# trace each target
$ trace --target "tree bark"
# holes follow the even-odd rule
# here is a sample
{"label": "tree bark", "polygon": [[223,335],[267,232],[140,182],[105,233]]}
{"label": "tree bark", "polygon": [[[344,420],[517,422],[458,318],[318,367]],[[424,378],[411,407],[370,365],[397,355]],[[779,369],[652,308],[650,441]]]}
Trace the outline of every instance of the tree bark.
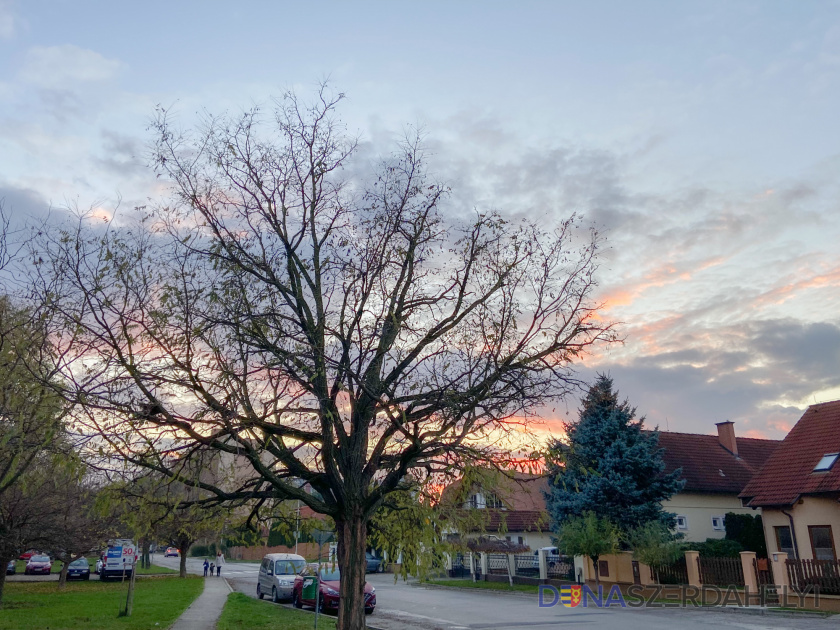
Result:
{"label": "tree bark", "polygon": [[599,556],[592,556],[591,559],[593,563],[596,585],[596,589],[600,585],[599,572],[599,565],[598,567]]}
{"label": "tree bark", "polygon": [[338,563],[340,571],[340,597],[337,626],[338,630],[364,630],[366,626],[364,606],[364,594],[366,565],[365,556],[367,529],[365,520],[360,513],[349,519],[336,521]]}
{"label": "tree bark", "polygon": [[6,581],[6,573],[5,569],[9,561],[13,559],[13,557],[9,557],[7,558],[0,558],[0,563],[2,563],[2,571],[0,571],[0,610],[3,606],[3,596],[4,588]]}
{"label": "tree bark", "polygon": [[186,561],[187,559],[189,549],[193,542],[191,538],[184,536],[179,536],[176,541],[178,545],[179,555],[179,577],[183,578],[187,577]]}
{"label": "tree bark", "polygon": [[59,589],[63,589],[66,585],[68,569],[69,569],[69,565],[72,560],[64,560],[62,568],[60,573],[58,587]]}

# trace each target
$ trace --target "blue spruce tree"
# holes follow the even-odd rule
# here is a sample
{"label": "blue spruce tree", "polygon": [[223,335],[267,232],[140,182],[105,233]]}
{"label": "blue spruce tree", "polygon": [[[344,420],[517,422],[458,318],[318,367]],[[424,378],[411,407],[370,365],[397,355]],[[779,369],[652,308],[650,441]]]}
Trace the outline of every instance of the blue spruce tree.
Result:
{"label": "blue spruce tree", "polygon": [[665,475],[662,451],[658,446],[658,431],[643,430],[644,418],[634,421],[635,411],[626,400],[620,403],[611,378],[600,374],[584,399],[578,422],[566,423],[568,444],[557,441],[552,450],[554,456],[549,463],[550,490],[547,496],[547,505],[555,530],[565,519],[591,512],[609,519],[623,531],[628,531],[642,524],[658,520],[673,530],[675,515],[662,510],[661,502],[682,489],[681,469]]}

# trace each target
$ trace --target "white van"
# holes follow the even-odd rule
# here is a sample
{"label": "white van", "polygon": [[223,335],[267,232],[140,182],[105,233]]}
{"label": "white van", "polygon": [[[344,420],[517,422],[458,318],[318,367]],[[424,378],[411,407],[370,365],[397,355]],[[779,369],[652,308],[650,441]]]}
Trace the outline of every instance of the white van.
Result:
{"label": "white van", "polygon": [[275,603],[283,599],[291,599],[295,577],[306,564],[305,560],[301,555],[284,553],[265,554],[260,567],[256,592],[259,600],[268,594]]}

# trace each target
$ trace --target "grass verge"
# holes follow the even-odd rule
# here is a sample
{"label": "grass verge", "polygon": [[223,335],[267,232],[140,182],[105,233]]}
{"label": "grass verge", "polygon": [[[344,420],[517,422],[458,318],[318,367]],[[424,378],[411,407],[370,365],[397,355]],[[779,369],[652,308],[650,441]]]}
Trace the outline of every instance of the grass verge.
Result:
{"label": "grass verge", "polygon": [[[311,614],[278,606],[269,602],[257,600],[240,593],[231,593],[228,597],[226,604],[216,626],[216,630],[240,630],[244,628],[251,630],[275,630],[279,628],[286,630],[311,630],[313,623],[313,618]],[[321,616],[318,621],[319,627],[330,630],[335,628],[335,617],[329,616]]]}
{"label": "grass verge", "polygon": [[481,589],[514,592],[520,592],[538,594],[538,586],[534,585],[530,585],[514,584],[512,588],[508,583],[478,581],[474,582],[468,579],[447,579],[443,580],[429,580],[425,583],[443,586]]}
{"label": "grass verge", "polygon": [[140,575],[178,574],[180,572],[174,569],[168,568],[153,564],[148,568],[144,568],[140,567],[138,562],[137,572],[139,576]]}
{"label": "grass verge", "polygon": [[30,583],[6,582],[3,605],[0,611],[0,630],[41,630],[47,628],[51,630],[104,630],[113,628],[132,630],[155,628],[167,628],[203,590],[203,579],[150,578],[136,582],[133,612],[132,617],[118,617],[119,612],[125,604],[127,585],[114,582],[102,583],[97,581],[68,583],[65,589],[59,590],[55,582]]}

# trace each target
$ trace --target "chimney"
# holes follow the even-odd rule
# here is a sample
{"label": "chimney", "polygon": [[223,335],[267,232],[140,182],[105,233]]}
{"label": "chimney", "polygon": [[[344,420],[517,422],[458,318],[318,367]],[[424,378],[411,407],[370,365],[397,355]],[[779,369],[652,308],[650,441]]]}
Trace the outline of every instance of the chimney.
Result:
{"label": "chimney", "polygon": [[716,424],[718,432],[719,443],[730,452],[737,457],[738,453],[735,433],[734,428],[734,423],[730,421],[725,421]]}

